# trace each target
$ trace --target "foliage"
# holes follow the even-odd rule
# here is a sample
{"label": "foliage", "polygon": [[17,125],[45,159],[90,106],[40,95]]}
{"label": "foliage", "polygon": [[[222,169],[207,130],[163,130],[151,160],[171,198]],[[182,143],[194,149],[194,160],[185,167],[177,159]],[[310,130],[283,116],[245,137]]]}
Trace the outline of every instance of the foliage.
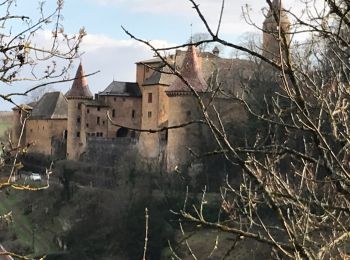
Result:
{"label": "foliage", "polygon": [[[15,141],[11,135],[1,143],[0,162],[0,170],[1,174],[0,187],[0,191],[9,189],[35,191],[43,190],[49,187],[49,175],[51,172],[50,168],[46,170],[47,176],[47,183],[38,187],[21,182],[16,182],[17,171],[24,167],[20,160],[20,156],[25,156],[30,145],[22,142],[23,131],[28,114],[27,107],[16,104],[14,97],[21,96],[26,96],[33,91],[39,91],[40,88],[55,83],[68,81],[66,74],[71,65],[73,60],[79,56],[79,46],[86,31],[82,28],[76,35],[69,35],[64,32],[62,21],[63,0],[58,0],[53,11],[49,13],[44,1],[38,1],[38,13],[30,17],[25,14],[17,14],[17,1],[13,0],[5,0],[0,2],[0,56],[2,62],[0,66],[0,83],[9,87],[0,91],[0,100],[12,103],[18,110],[20,117],[21,130]],[[32,87],[26,90],[19,89],[18,82],[24,85],[29,83]],[[26,259],[25,257],[9,253],[20,259]],[[50,35],[50,37],[45,37],[45,35]],[[2,121],[1,128],[4,125]],[[43,41],[44,38],[48,40]]]}

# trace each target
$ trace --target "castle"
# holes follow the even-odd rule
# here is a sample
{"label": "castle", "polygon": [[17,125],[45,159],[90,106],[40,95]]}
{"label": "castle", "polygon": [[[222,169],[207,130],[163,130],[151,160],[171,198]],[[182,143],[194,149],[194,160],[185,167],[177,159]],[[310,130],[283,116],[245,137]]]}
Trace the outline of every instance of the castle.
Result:
{"label": "castle", "polygon": [[[66,158],[70,160],[80,160],[90,142],[95,139],[103,139],[107,140],[123,139],[136,143],[141,157],[158,160],[161,156],[166,162],[169,172],[179,165],[191,162],[191,153],[198,153],[204,147],[214,146],[210,142],[210,130],[206,124],[190,124],[185,127],[177,128],[171,127],[203,119],[202,109],[193,90],[197,93],[208,112],[214,114],[219,113],[221,122],[234,122],[238,124],[242,123],[247,119],[243,107],[228,97],[235,95],[243,95],[242,82],[248,79],[253,65],[248,60],[238,59],[228,59],[220,57],[218,48],[214,48],[212,52],[198,52],[194,46],[190,45],[186,51],[177,50],[175,54],[164,58],[171,67],[177,69],[182,76],[182,79],[170,73],[170,68],[158,57],[136,63],[136,82],[127,82],[113,81],[104,90],[93,95],[89,89],[88,80],[85,75],[82,64],[78,67],[74,81],[69,91],[65,94],[58,92],[47,93],[36,103],[22,105],[22,109],[14,108],[14,127],[11,135],[15,142],[21,138],[22,144],[32,144],[30,151],[47,155],[58,158]],[[278,25],[270,9],[263,24],[263,55],[271,59],[279,58],[279,44],[275,34],[281,25],[287,33],[290,29],[290,23],[285,12],[281,12],[280,21]],[[280,0],[274,0],[273,5],[277,11],[280,5]],[[21,127],[26,117],[25,128]],[[186,85],[185,80],[191,86],[192,90]],[[165,131],[156,131],[163,128]]]}

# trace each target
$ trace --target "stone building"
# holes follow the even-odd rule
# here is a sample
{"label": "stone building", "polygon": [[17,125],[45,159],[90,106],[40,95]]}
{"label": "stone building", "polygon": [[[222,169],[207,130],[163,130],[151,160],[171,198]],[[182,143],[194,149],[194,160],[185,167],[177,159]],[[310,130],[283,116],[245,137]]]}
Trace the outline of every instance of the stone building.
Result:
{"label": "stone building", "polygon": [[[65,156],[71,160],[79,160],[83,158],[89,144],[96,139],[108,141],[123,139],[137,144],[139,154],[143,159],[166,162],[166,167],[170,172],[180,165],[190,165],[193,160],[191,152],[198,154],[214,147],[210,137],[209,128],[203,124],[192,124],[183,128],[165,129],[195,120],[204,120],[203,113],[203,107],[210,116],[219,113],[221,122],[233,122],[238,125],[246,121],[246,115],[241,105],[237,102],[233,102],[231,97],[238,95],[244,95],[243,83],[247,81],[251,74],[253,65],[249,60],[239,59],[229,59],[220,57],[219,49],[215,47],[212,52],[198,52],[194,46],[189,46],[187,50],[177,50],[175,54],[164,57],[166,64],[159,58],[154,58],[136,63],[136,82],[127,82],[113,81],[103,90],[93,96],[89,88],[88,81],[84,73],[82,63],[78,67],[75,79],[69,91],[64,95],[59,92],[46,93],[37,103],[26,105],[25,110],[14,109],[14,116],[15,124],[13,134],[15,140],[21,133],[21,122],[25,116],[29,116],[23,131],[23,143],[31,142],[35,144],[32,151],[55,157],[58,153],[60,146],[60,151],[66,147]],[[276,22],[272,11],[270,10],[263,24],[265,31],[263,37],[263,54],[272,59],[278,58],[280,51],[278,38],[268,33],[277,31],[278,26],[283,26],[283,31],[290,31],[290,23],[286,14],[281,12],[279,25]],[[280,0],[273,0],[273,7],[277,10],[281,4]],[[181,78],[169,73],[174,70],[178,71],[182,76]],[[137,131],[141,130],[158,130],[164,128],[164,131]],[[191,90],[185,82],[191,85]],[[212,123],[220,124],[217,120]],[[202,103],[198,102],[198,96]]]}

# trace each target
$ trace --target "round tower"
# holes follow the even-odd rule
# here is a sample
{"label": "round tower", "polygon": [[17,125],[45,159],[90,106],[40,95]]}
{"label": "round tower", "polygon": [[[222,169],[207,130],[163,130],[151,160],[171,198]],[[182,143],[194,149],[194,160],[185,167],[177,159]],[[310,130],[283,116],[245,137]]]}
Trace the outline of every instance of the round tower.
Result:
{"label": "round tower", "polygon": [[22,136],[21,141],[22,142],[19,142],[19,138],[20,138],[25,118],[31,113],[32,107],[29,105],[20,105],[19,107],[15,107],[11,110],[13,110],[13,125],[11,133],[11,140],[14,146],[20,146],[25,144],[25,143],[26,131],[25,133],[26,128],[24,127]]}
{"label": "round tower", "polygon": [[[272,5],[272,9],[270,8],[268,12],[265,20],[263,24],[263,56],[264,56],[270,59],[276,60],[280,59],[280,52],[279,43],[283,44],[282,45],[282,52],[285,54],[283,50],[284,49],[289,47],[291,37],[290,34],[291,25],[290,21],[281,1],[283,0],[273,0]],[[285,46],[283,40],[279,40],[279,27],[282,35],[282,32],[285,36],[287,41],[287,46]]]}
{"label": "round tower", "polygon": [[86,138],[84,128],[86,126],[81,123],[82,113],[81,104],[89,100],[93,99],[92,93],[89,89],[88,83],[83,70],[81,62],[77,70],[76,75],[71,88],[66,94],[66,97],[68,101],[68,108],[67,131],[67,159],[72,160],[78,160],[86,145]]}
{"label": "round tower", "polygon": [[[184,165],[190,166],[188,165],[194,161],[191,151],[195,153],[201,153],[206,145],[205,143],[207,139],[208,129],[206,125],[194,123],[186,126],[174,129],[169,129],[168,133],[167,154],[167,167],[168,171],[172,171]],[[202,119],[204,117],[197,99],[193,92],[180,78],[176,78],[166,92],[169,98],[169,106],[168,127],[175,126]],[[189,46],[184,58],[180,73],[183,77],[198,94],[201,98],[205,100],[205,95],[208,88],[201,71],[200,62],[194,46]]]}

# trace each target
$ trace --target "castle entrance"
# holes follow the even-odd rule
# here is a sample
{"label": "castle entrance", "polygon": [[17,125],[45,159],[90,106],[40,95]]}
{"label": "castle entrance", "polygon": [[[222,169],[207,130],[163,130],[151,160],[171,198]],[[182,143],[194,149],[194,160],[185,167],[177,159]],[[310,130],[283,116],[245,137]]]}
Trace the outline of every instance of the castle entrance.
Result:
{"label": "castle entrance", "polygon": [[116,136],[117,138],[122,137],[127,137],[128,133],[128,129],[127,128],[123,128],[123,127],[119,129],[118,129],[116,133]]}

